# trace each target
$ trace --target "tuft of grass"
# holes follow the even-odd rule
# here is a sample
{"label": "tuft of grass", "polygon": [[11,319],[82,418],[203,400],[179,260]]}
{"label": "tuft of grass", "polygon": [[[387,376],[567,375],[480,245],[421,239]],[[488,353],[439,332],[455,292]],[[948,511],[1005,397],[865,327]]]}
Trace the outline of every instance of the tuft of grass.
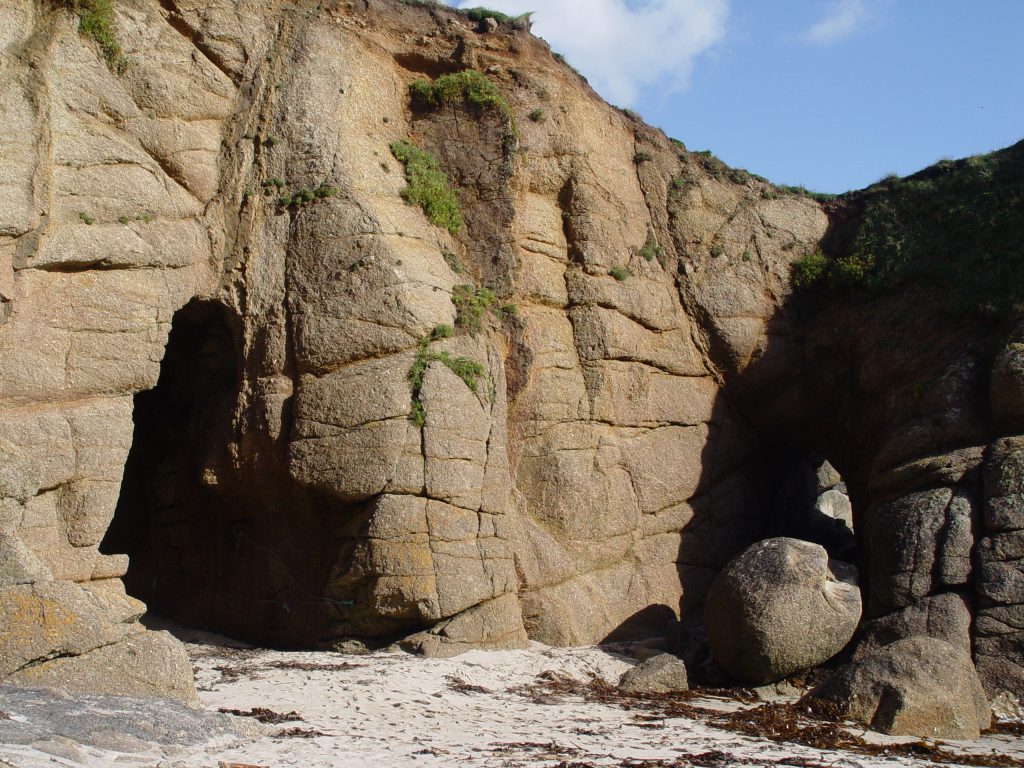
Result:
{"label": "tuft of grass", "polygon": [[441,171],[436,158],[407,141],[401,140],[390,144],[391,153],[403,164],[408,186],[400,193],[407,203],[419,206],[432,224],[444,228],[454,235],[461,228],[463,221],[459,211],[458,198],[448,185],[448,176]]}
{"label": "tuft of grass", "polygon": [[456,331],[451,325],[442,324],[437,326],[431,331],[430,338],[433,342],[439,340],[452,337]]}
{"label": "tuft of grass", "polygon": [[462,274],[462,268],[455,253],[448,251],[443,251],[443,258],[454,274]]}
{"label": "tuft of grass", "polygon": [[442,75],[432,82],[425,79],[415,80],[410,86],[410,93],[414,102],[431,108],[452,103],[463,102],[482,109],[492,109],[504,116],[509,116],[509,105],[495,85],[477,70],[469,69],[457,73]]}
{"label": "tuft of grass", "polygon": [[479,288],[466,284],[454,285],[452,301],[456,308],[456,325],[472,334],[479,333],[483,327],[483,319],[488,310],[493,306],[496,297],[493,291],[484,287]]}
{"label": "tuft of grass", "polygon": [[79,17],[79,33],[93,40],[97,44],[108,67],[115,74],[123,74],[129,63],[127,58],[123,55],[121,46],[117,39],[111,0],[63,0],[65,6]]}
{"label": "tuft of grass", "polygon": [[544,109],[538,107],[533,110],[529,113],[529,118],[532,122],[539,123],[544,123],[547,119],[546,113]]}
{"label": "tuft of grass", "polygon": [[644,151],[639,151],[634,154],[633,158],[633,162],[638,165],[643,163],[652,161],[653,157],[651,153]]}
{"label": "tuft of grass", "polygon": [[79,218],[84,224],[88,225],[92,225],[96,220],[86,212],[82,211],[84,212],[79,212]]}
{"label": "tuft of grass", "polygon": [[649,262],[656,258],[660,263],[664,257],[664,252],[661,246],[655,241],[653,234],[649,234],[645,244],[639,250],[639,255]]}
{"label": "tuft of grass", "polygon": [[723,256],[725,253],[725,249],[723,245],[718,242],[711,247],[710,252],[710,256],[717,258]]}
{"label": "tuft of grass", "polygon": [[518,313],[518,307],[512,303],[505,303],[499,309],[499,313],[503,318],[516,316]]}
{"label": "tuft of grass", "polygon": [[500,24],[509,26],[515,29],[524,30],[529,30],[532,24],[532,18],[533,12],[528,12],[514,16],[482,7],[474,7],[476,8],[462,9],[459,12],[471,20],[481,23],[488,18],[492,18]]}
{"label": "tuft of grass", "polygon": [[628,269],[621,267],[615,267],[610,269],[608,274],[618,281],[622,282],[628,279],[632,274]]}
{"label": "tuft of grass", "polygon": [[486,370],[481,363],[462,356],[453,357],[447,352],[436,352],[430,349],[430,344],[434,341],[451,336],[455,331],[450,327],[442,325],[435,328],[429,336],[421,337],[418,342],[416,355],[407,375],[407,379],[410,384],[412,401],[410,419],[417,427],[422,428],[426,420],[426,412],[421,399],[421,394],[426,372],[432,362],[440,362],[459,377],[474,394],[479,394],[480,383],[486,376]]}

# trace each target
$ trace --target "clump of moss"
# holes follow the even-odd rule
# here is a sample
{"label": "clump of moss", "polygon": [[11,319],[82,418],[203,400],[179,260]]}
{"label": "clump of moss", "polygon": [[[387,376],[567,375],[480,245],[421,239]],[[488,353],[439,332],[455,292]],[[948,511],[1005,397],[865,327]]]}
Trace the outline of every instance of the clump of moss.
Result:
{"label": "clump of moss", "polygon": [[457,73],[442,75],[432,82],[425,79],[419,79],[410,84],[410,92],[414,102],[429,107],[436,107],[457,102],[463,102],[479,108],[495,110],[504,116],[509,115],[509,105],[496,86],[481,73],[475,70],[469,69]]}
{"label": "clump of moss", "polygon": [[391,153],[403,164],[408,186],[401,193],[403,198],[410,204],[419,206],[432,224],[443,228],[454,234],[459,230],[463,222],[459,209],[458,199],[448,185],[448,176],[441,171],[436,159],[429,153],[404,140],[390,144]]}
{"label": "clump of moss", "polygon": [[479,333],[483,327],[483,319],[488,310],[493,306],[496,298],[495,293],[486,287],[475,288],[470,285],[462,284],[454,286],[452,300],[456,308],[456,326],[474,334]]}
{"label": "clump of moss", "polygon": [[117,39],[111,0],[63,0],[65,6],[79,17],[79,33],[97,43],[109,69],[116,74],[122,74],[128,66],[128,60],[123,55],[121,46]]}
{"label": "clump of moss", "polygon": [[849,205],[863,208],[850,236],[822,264],[820,258],[811,274],[794,269],[792,280],[799,287],[817,286],[846,291],[883,292],[913,281],[941,288],[952,311],[994,318],[1020,317],[1024,312],[1024,141],[1002,151],[958,161],[945,161],[906,178],[890,178],[850,196]]}

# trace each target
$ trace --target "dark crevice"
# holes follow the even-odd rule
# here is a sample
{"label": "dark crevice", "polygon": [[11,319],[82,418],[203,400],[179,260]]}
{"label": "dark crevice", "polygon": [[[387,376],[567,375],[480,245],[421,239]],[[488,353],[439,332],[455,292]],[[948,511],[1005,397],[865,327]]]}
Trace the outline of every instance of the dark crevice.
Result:
{"label": "dark crevice", "polygon": [[241,75],[232,71],[219,55],[208,46],[204,44],[200,32],[192,28],[182,16],[171,0],[160,0],[160,4],[167,14],[167,20],[171,27],[185,38],[194,47],[201,53],[237,87],[241,81]]}

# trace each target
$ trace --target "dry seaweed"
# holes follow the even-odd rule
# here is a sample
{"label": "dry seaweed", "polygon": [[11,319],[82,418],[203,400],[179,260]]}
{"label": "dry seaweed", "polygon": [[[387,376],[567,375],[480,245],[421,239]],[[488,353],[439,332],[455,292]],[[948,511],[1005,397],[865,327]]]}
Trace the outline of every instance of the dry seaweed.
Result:
{"label": "dry seaweed", "polygon": [[985,731],[986,734],[1009,735],[1019,737],[1024,736],[1024,722],[1018,721],[993,721],[991,727]]}
{"label": "dry seaweed", "polygon": [[[977,754],[955,752],[933,743],[920,741],[883,745],[871,744],[850,730],[826,704],[770,703],[725,713],[690,703],[710,695],[710,691],[698,690],[672,694],[626,693],[597,677],[586,683],[555,673],[543,673],[530,685],[519,688],[515,692],[539,704],[558,704],[569,696],[580,697],[587,701],[620,707],[626,710],[652,714],[661,718],[684,718],[700,721],[716,728],[776,742],[796,744],[820,750],[841,750],[858,754],[891,758],[904,757],[936,763],[997,768],[1024,768],[1024,760],[997,753]],[[621,765],[633,768],[703,765],[690,756],[675,762],[626,762]],[[780,765],[817,766],[815,761],[802,758],[787,758],[776,762]],[[584,768],[584,764],[565,763],[563,768]],[[729,757],[729,764],[743,764],[734,757]],[[654,718],[643,716],[643,722],[652,723]]]}
{"label": "dry seaweed", "polygon": [[493,694],[493,691],[481,686],[470,683],[454,675],[448,675],[446,678],[450,690],[460,693],[489,694]]}
{"label": "dry seaweed", "polygon": [[275,732],[272,737],[276,739],[291,738],[295,738],[310,739],[328,735],[321,731],[314,729],[308,729],[297,727],[291,727]]}
{"label": "dry seaweed", "polygon": [[258,707],[248,710],[243,710],[223,708],[219,708],[219,712],[226,714],[242,717],[253,718],[264,724],[279,724],[289,722],[301,722],[305,720],[299,713],[294,711],[287,713],[278,713],[266,708]]}

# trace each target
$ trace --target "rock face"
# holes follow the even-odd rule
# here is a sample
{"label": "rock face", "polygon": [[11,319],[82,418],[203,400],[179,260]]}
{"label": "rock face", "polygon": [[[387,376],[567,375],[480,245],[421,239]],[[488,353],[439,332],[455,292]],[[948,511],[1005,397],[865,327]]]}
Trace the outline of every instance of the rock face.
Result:
{"label": "rock face", "polygon": [[948,643],[929,637],[908,637],[893,643],[842,669],[811,694],[811,698],[832,702],[841,716],[854,720],[883,733],[947,739],[977,739],[990,724],[991,714],[988,702],[970,657]]}
{"label": "rock face", "polygon": [[777,681],[825,662],[841,650],[854,635],[861,615],[861,597],[856,582],[856,569],[847,564],[831,560],[822,546],[793,539],[775,538],[753,545],[726,566],[715,579],[708,594],[704,617],[708,641],[715,659],[727,673],[745,682],[761,685]]}
{"label": "rock face", "polygon": [[687,670],[684,662],[670,653],[661,653],[646,660],[624,673],[619,682],[619,686],[623,691],[633,693],[668,693],[689,690]]}
{"label": "rock face", "polygon": [[[828,456],[846,480],[863,551],[870,618],[884,619],[955,591],[976,618],[973,640],[985,684],[1024,690],[1021,567],[1015,548],[1022,523],[1019,335],[994,343],[992,331],[942,314],[943,300],[912,284],[878,298],[832,301],[810,313],[794,310],[790,266],[834,237],[847,215],[690,152],[601,100],[528,31],[474,25],[451,9],[413,7],[390,0],[291,4],[118,0],[112,18],[128,67],[109,66],[71,12],[51,5],[12,0],[0,6],[0,368],[0,619],[5,625],[2,677],[34,676],[96,690],[100,663],[130,670],[139,688],[188,698],[185,657],[140,628],[138,599],[179,621],[275,646],[373,647],[399,640],[433,655],[527,643],[579,644],[646,636],[700,617],[709,584],[726,561],[772,532],[780,477],[809,452]],[[407,183],[388,146],[402,139],[432,153],[457,194],[463,226],[441,229],[401,198]],[[485,73],[501,97],[488,106],[457,98],[431,105],[410,99],[410,83],[468,69]]]}

